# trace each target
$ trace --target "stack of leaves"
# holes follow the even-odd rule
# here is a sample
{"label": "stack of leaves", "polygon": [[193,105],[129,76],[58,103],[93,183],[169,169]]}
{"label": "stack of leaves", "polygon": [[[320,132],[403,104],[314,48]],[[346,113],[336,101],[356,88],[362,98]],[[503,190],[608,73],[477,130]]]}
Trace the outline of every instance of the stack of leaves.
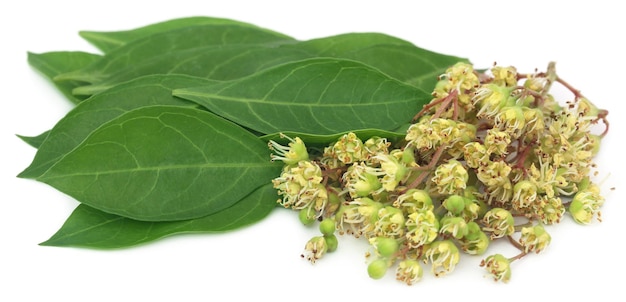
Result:
{"label": "stack of leaves", "polygon": [[38,149],[33,162],[18,176],[44,182],[81,202],[63,226],[43,245],[112,248],[131,246],[177,233],[194,232],[220,232],[251,224],[267,216],[276,206],[277,195],[270,182],[281,172],[281,164],[270,162],[267,142],[281,131],[306,134],[310,143],[326,144],[348,131],[400,139],[412,117],[430,98],[429,93],[438,77],[448,66],[464,59],[430,52],[401,39],[378,33],[352,33],[304,41],[239,21],[204,17],[193,17],[167,21],[128,31],[112,32],[80,32],[81,36],[101,50],[103,55],[80,52],[29,53],[29,63],[44,74],[76,106],[50,130],[37,136],[21,138]]}
{"label": "stack of leaves", "polygon": [[[453,270],[460,258],[460,250],[473,255],[483,254],[493,240],[507,240],[521,251],[510,259],[495,253],[481,263],[496,280],[509,281],[511,262],[548,247],[551,238],[542,225],[558,223],[567,211],[578,223],[586,224],[596,217],[604,200],[589,176],[601,140],[608,130],[607,111],[599,109],[557,75],[552,63],[544,73],[522,74],[512,67],[499,67],[477,72],[466,59],[427,51],[403,40],[379,33],[352,33],[304,41],[239,21],[203,17],[172,20],[122,32],[81,32],[81,36],[103,51],[104,55],[75,52],[29,53],[29,62],[49,78],[76,106],[50,130],[38,136],[21,138],[38,149],[33,162],[19,176],[44,182],[81,202],[58,232],[42,245],[117,248],[139,244],[177,233],[229,231],[259,221],[279,205],[299,211],[299,219],[307,225],[319,220],[321,234],[306,242],[303,257],[313,262],[337,248],[336,232],[367,238],[373,247],[367,273],[373,278],[380,278],[394,265],[398,279],[411,285],[422,277],[421,261],[429,264],[437,277]],[[562,106],[549,92],[555,82],[567,87],[574,97]],[[591,127],[600,120],[607,126],[602,134],[591,134]]]}

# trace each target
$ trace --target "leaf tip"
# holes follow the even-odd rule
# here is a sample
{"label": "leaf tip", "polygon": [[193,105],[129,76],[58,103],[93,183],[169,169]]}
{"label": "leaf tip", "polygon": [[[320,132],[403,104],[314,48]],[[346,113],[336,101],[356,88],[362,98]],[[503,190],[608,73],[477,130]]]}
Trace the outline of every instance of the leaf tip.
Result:
{"label": "leaf tip", "polygon": [[102,37],[102,33],[97,31],[82,30],[78,32],[78,35],[82,38],[88,41],[90,41],[94,39],[97,39]]}
{"label": "leaf tip", "polygon": [[32,165],[31,165],[19,173],[16,177],[24,179],[35,179],[40,175],[37,175],[37,172],[33,173],[33,169]]}
{"label": "leaf tip", "polygon": [[55,236],[53,236],[48,239],[44,241],[39,243],[38,245],[41,246],[49,246],[60,247],[65,245],[59,243],[58,240],[55,240]]}
{"label": "leaf tip", "polygon": [[48,241],[50,240],[46,240],[46,241],[41,242],[37,245],[42,246],[54,246]]}
{"label": "leaf tip", "polygon": [[26,141],[29,137],[27,136],[18,134],[14,134],[16,137],[25,142],[26,142]]}

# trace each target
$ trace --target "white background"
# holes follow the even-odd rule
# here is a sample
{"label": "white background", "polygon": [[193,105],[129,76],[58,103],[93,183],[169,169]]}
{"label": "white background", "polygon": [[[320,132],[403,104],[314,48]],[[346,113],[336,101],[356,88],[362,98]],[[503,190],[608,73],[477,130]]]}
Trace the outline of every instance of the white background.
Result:
{"label": "white background", "polygon": [[[495,1],[419,1],[183,1],[87,1],[34,1],[23,0],[4,4],[0,14],[2,45],[0,49],[1,124],[0,205],[0,301],[149,301],[263,300],[274,301],[399,301],[403,300],[432,301],[437,298],[491,301],[591,299],[605,301],[620,299],[625,271],[623,245],[625,226],[624,186],[623,139],[624,132],[625,72],[623,39],[626,22],[617,1],[554,1]],[[551,246],[542,254],[529,256],[513,264],[513,279],[506,285],[486,279],[478,257],[466,257],[452,274],[437,279],[428,272],[419,284],[410,287],[394,280],[392,272],[382,280],[371,280],[367,275],[364,254],[367,245],[350,237],[340,237],[340,249],[313,266],[299,257],[305,242],[318,231],[300,225],[294,212],[277,210],[259,224],[234,232],[216,235],[191,235],[174,237],[138,247],[109,251],[38,246],[58,229],[78,203],[44,184],[14,177],[34,158],[35,150],[18,139],[14,134],[35,135],[50,128],[72,107],[46,79],[27,64],[26,53],[62,50],[97,51],[77,35],[78,30],[124,30],[168,19],[201,15],[241,20],[281,32],[302,40],[350,32],[381,32],[405,39],[427,49],[469,58],[478,67],[489,67],[495,60],[501,65],[515,65],[522,73],[545,68],[549,61],[556,60],[558,73],[599,106],[610,110],[611,130],[597,158],[600,179],[606,178],[602,186],[606,201],[603,211],[604,222],[580,227],[567,217],[561,224],[548,228],[553,238]],[[512,253],[503,246],[494,245],[489,252]]]}

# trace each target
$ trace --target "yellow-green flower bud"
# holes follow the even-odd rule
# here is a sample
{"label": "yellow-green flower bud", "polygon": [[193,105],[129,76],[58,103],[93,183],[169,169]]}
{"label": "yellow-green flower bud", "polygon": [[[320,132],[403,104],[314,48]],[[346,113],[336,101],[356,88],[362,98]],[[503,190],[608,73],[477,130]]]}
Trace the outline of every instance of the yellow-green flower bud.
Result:
{"label": "yellow-green flower bud", "polygon": [[387,154],[389,153],[388,149],[391,144],[386,138],[382,138],[377,136],[373,136],[364,142],[363,145],[365,152],[365,160],[370,160],[375,156],[379,154]]}
{"label": "yellow-green flower bud", "polygon": [[379,279],[383,278],[387,271],[389,267],[389,265],[388,260],[384,259],[376,259],[369,264],[367,269],[368,273],[369,276],[373,279]]}
{"label": "yellow-green flower bud", "polygon": [[414,166],[416,165],[415,156],[415,152],[414,148],[410,147],[406,147],[402,152],[401,162],[405,164],[407,166]]}
{"label": "yellow-green flower bud", "polygon": [[507,258],[500,254],[496,254],[488,257],[486,259],[482,260],[480,266],[485,268],[491,277],[496,281],[508,282],[510,280],[511,274],[510,262]]}
{"label": "yellow-green flower bud", "polygon": [[398,241],[394,238],[382,237],[373,237],[369,239],[370,244],[375,248],[377,254],[383,257],[391,257],[398,251],[399,245]]}
{"label": "yellow-green flower bud", "polygon": [[334,234],[336,228],[334,219],[330,218],[325,218],[320,222],[319,227],[320,232],[324,235],[330,235]]}
{"label": "yellow-green flower bud", "polygon": [[487,148],[487,154],[505,155],[509,153],[508,148],[511,143],[511,135],[507,132],[496,129],[488,129],[485,138],[485,148]]}
{"label": "yellow-green flower bud", "polygon": [[349,164],[363,160],[365,156],[366,152],[364,148],[363,143],[356,135],[357,134],[351,132],[344,135],[332,146],[332,154],[339,160],[345,164]]}
{"label": "yellow-green flower bud", "polygon": [[517,183],[513,188],[513,193],[512,200],[513,206],[517,209],[521,209],[529,207],[538,200],[537,187],[534,183],[528,180],[522,180]]}
{"label": "yellow-green flower bud", "polygon": [[465,198],[459,195],[453,194],[455,195],[451,195],[443,201],[443,207],[451,213],[452,215],[457,216],[461,214],[465,208],[466,202],[465,203]]}
{"label": "yellow-green flower bud", "polygon": [[460,217],[462,217],[468,222],[472,221],[476,219],[482,214],[484,214],[483,208],[482,207],[481,202],[475,198],[472,198],[472,199],[464,197],[465,206],[463,210],[460,214]]}
{"label": "yellow-green flower bud", "polygon": [[509,211],[501,208],[493,208],[484,215],[483,220],[484,225],[483,230],[491,233],[491,239],[499,238],[505,236],[513,234],[515,230],[514,219]]}
{"label": "yellow-green flower bud", "polygon": [[495,66],[491,69],[492,76],[493,74],[493,79],[492,83],[502,86],[512,87],[516,87],[518,79],[517,78],[517,71],[515,67],[511,66],[507,67]]}
{"label": "yellow-green flower bud", "polygon": [[464,238],[471,240],[472,240],[476,239],[479,235],[479,233],[483,233],[481,228],[479,224],[478,223],[474,221],[471,221],[467,223],[467,233],[465,237]]}
{"label": "yellow-green flower bud", "polygon": [[449,95],[450,92],[453,88],[453,86],[450,80],[449,80],[445,77],[440,77],[440,78],[437,82],[433,91],[432,94],[436,99],[443,98]]}
{"label": "yellow-green flower bud", "polygon": [[421,266],[418,261],[407,259],[399,262],[396,273],[396,279],[405,283],[408,285],[416,284],[415,283],[422,279],[423,274],[423,270]]}
{"label": "yellow-green flower bud", "polygon": [[365,235],[367,238],[372,236],[374,228],[374,224],[378,219],[378,211],[384,206],[379,202],[377,202],[369,198],[363,198],[355,199],[347,203],[341,205],[335,216],[337,223],[337,227],[341,234],[348,233],[358,237]]}
{"label": "yellow-green flower bud", "polygon": [[443,194],[454,194],[462,191],[466,187],[469,176],[467,171],[459,161],[455,160],[451,160],[446,163],[439,165],[436,169],[434,175],[431,180],[436,184],[438,193]]}
{"label": "yellow-green flower bud", "polygon": [[465,237],[460,240],[461,247],[463,251],[471,255],[479,255],[484,253],[487,249],[489,245],[490,241],[489,237],[485,233],[481,231],[480,226],[473,221],[468,224],[468,233]]}
{"label": "yellow-green flower bud", "polygon": [[[465,190],[463,191],[463,195],[466,199],[467,203],[465,208],[475,208],[472,210],[476,211],[477,216],[472,218],[471,220],[475,219],[479,217],[483,217],[486,212],[488,211],[488,207],[482,199],[482,195],[475,186],[467,186]],[[478,205],[478,208],[471,207],[469,204],[473,204]]]}
{"label": "yellow-green flower bud", "polygon": [[486,149],[487,154],[505,155],[508,154],[508,148],[511,143],[511,135],[507,132],[496,129],[488,129],[484,141],[484,145]]}
{"label": "yellow-green flower bud", "polygon": [[344,195],[340,195],[340,189],[335,187],[329,187],[327,188],[328,192],[328,204],[326,208],[326,212],[329,213],[335,213],[339,207],[345,200],[346,199],[342,196]]}
{"label": "yellow-green flower bud", "polygon": [[490,153],[488,153],[487,148],[482,144],[478,142],[471,142],[464,145],[463,149],[464,153],[464,158],[469,168],[478,168],[481,164],[489,161],[489,157]]}
{"label": "yellow-green flower bud", "polygon": [[400,237],[404,235],[405,225],[405,220],[403,212],[399,209],[392,206],[387,206],[380,209],[377,214],[377,220],[375,221],[373,233],[377,236],[394,237]]}
{"label": "yellow-green flower bud", "polygon": [[409,214],[408,218],[405,224],[407,229],[406,237],[408,241],[409,246],[416,248],[432,242],[437,238],[439,230],[439,222],[431,209],[427,210],[422,210]]}
{"label": "yellow-green flower bud", "polygon": [[311,225],[316,219],[317,214],[313,210],[309,208],[307,208],[299,210],[299,221],[305,225]]}
{"label": "yellow-green flower bud", "polygon": [[540,92],[544,87],[546,83],[546,78],[541,77],[541,78],[535,77],[537,76],[530,75],[524,82],[524,87],[534,92]]}
{"label": "yellow-green flower bud", "polygon": [[377,176],[377,169],[368,166],[362,162],[359,164],[354,164],[349,167],[347,171],[343,174],[342,179],[351,197],[365,197],[375,193],[383,186]]}
{"label": "yellow-green flower bud", "polygon": [[495,127],[496,127],[510,134],[512,139],[516,139],[521,135],[525,125],[525,119],[524,114],[521,107],[513,105],[515,106],[510,106],[501,108],[499,114],[496,115],[495,120]]}
{"label": "yellow-green flower bud", "polygon": [[587,224],[591,223],[594,214],[594,210],[590,206],[585,204],[582,201],[578,200],[576,201],[572,201],[569,206],[568,210],[572,216],[575,221],[580,224]]}
{"label": "yellow-green flower bud", "polygon": [[474,103],[478,104],[481,107],[477,114],[478,118],[486,118],[490,119],[494,118],[507,103],[509,103],[510,95],[514,88],[512,87],[505,87],[490,83],[491,84],[486,84],[477,89],[476,93],[473,99]]}
{"label": "yellow-green flower bud", "polygon": [[559,197],[554,197],[550,198],[546,196],[542,197],[544,198],[540,198],[542,207],[539,211],[542,223],[549,225],[555,223],[559,223],[562,217],[566,210],[564,205]]}
{"label": "yellow-green flower bud", "polygon": [[533,108],[523,107],[523,111],[525,122],[525,132],[526,130],[525,139],[537,139],[543,132],[545,127],[544,116],[542,111],[538,108]]}
{"label": "yellow-green flower bud", "polygon": [[466,221],[461,217],[454,217],[446,216],[441,219],[440,223],[441,227],[440,229],[440,233],[445,235],[449,235],[456,239],[460,239],[467,235],[468,230]]}
{"label": "yellow-green flower bud", "polygon": [[441,241],[436,241],[429,245],[428,249],[424,252],[424,263],[431,262],[431,270],[435,276],[441,276],[454,270],[460,259],[460,254],[458,249],[452,241],[448,240]]}
{"label": "yellow-green flower bud", "polygon": [[407,175],[409,171],[405,164],[399,160],[402,158],[402,150],[397,149],[388,154],[380,154],[374,157],[380,164],[380,168],[376,171],[378,176],[383,176],[381,182],[383,189],[389,192],[394,191],[398,185]]}
{"label": "yellow-green flower bud", "polygon": [[429,210],[433,208],[432,200],[430,196],[427,191],[418,189],[410,189],[398,197],[396,201],[394,201],[393,206],[399,208],[401,208],[407,212],[411,213],[416,212],[422,210]]}
{"label": "yellow-green flower bud", "polygon": [[[499,160],[497,161],[493,161],[486,165],[482,166],[477,169],[477,176],[480,181],[488,187],[500,187],[506,184],[510,185],[510,181],[508,177],[512,169],[507,162]],[[511,187],[508,189],[512,189],[512,185]]]}
{"label": "yellow-green flower bud", "polygon": [[454,65],[446,70],[446,72],[443,77],[449,80],[452,87],[460,89],[459,93],[463,94],[467,92],[473,92],[475,87],[479,86],[479,81],[478,76],[474,72],[473,65],[463,62],[459,62]]}
{"label": "yellow-green flower bud", "polygon": [[577,103],[577,107],[578,115],[581,116],[593,117],[597,117],[600,110],[590,101],[586,98],[585,99],[584,97],[579,99]]}
{"label": "yellow-green flower bud", "polygon": [[303,141],[298,137],[293,139],[281,133],[281,138],[287,138],[289,141],[288,146],[283,146],[272,140],[269,141],[268,145],[270,149],[277,153],[271,155],[271,160],[282,160],[285,164],[290,165],[294,165],[301,161],[307,161],[309,157],[306,147]]}
{"label": "yellow-green flower bud", "polygon": [[287,165],[282,171],[281,176],[272,180],[274,187],[283,198],[277,202],[286,208],[298,209],[311,208],[315,210],[317,216],[321,215],[328,201],[328,193],[325,187],[321,182],[323,178],[320,167],[314,161],[300,161],[295,165]]}
{"label": "yellow-green flower bud", "polygon": [[542,225],[536,225],[532,227],[526,227],[522,228],[521,232],[521,236],[519,242],[524,248],[526,253],[533,251],[539,253],[545,249],[549,245],[551,240],[551,236],[547,233]]}
{"label": "yellow-green flower bud", "polygon": [[313,264],[323,256],[327,251],[327,244],[323,236],[317,236],[308,241],[305,246],[305,250],[301,256],[309,261]]}
{"label": "yellow-green flower bud", "polygon": [[431,149],[438,145],[441,139],[438,134],[433,132],[432,128],[429,126],[427,121],[422,121],[411,125],[407,130],[407,134],[404,139],[408,142],[407,146],[416,148],[421,149]]}
{"label": "yellow-green flower bud", "polygon": [[576,193],[569,206],[569,212],[577,223],[584,224],[589,224],[595,215],[600,222],[601,220],[600,208],[604,202],[604,198],[600,195],[600,191],[598,186],[594,184],[589,184],[587,188]]}
{"label": "yellow-green flower bud", "polygon": [[329,234],[331,235],[325,235],[323,236],[327,246],[327,252],[333,252],[337,249],[338,245],[338,241],[337,237],[333,234]]}
{"label": "yellow-green flower bud", "polygon": [[587,189],[592,183],[591,178],[590,180],[589,176],[587,176],[583,178],[577,184],[577,189],[578,187],[579,191],[583,191]]}

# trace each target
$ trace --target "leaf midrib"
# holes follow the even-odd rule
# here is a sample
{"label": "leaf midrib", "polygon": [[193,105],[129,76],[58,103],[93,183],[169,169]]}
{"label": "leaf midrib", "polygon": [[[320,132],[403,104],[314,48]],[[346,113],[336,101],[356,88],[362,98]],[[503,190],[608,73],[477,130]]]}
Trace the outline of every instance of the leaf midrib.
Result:
{"label": "leaf midrib", "polygon": [[90,176],[109,175],[122,173],[141,172],[149,172],[167,170],[194,169],[221,168],[238,168],[245,167],[246,169],[253,168],[264,168],[274,166],[275,164],[271,162],[266,163],[225,163],[219,164],[213,163],[178,165],[172,165],[152,167],[138,167],[130,169],[119,169],[103,171],[77,173],[53,175],[47,175],[50,170],[38,178],[41,180],[49,180],[77,176]]}
{"label": "leaf midrib", "polygon": [[324,108],[325,107],[340,107],[385,106],[393,104],[401,104],[409,101],[418,100],[418,98],[412,98],[400,99],[396,101],[390,101],[382,103],[326,103],[328,104],[320,103],[299,103],[272,101],[265,100],[226,96],[218,94],[197,92],[185,90],[179,90],[181,91],[173,90],[173,95],[182,97],[189,96],[202,97],[230,101],[235,101],[243,103],[268,104],[272,105],[287,106],[316,107]]}

